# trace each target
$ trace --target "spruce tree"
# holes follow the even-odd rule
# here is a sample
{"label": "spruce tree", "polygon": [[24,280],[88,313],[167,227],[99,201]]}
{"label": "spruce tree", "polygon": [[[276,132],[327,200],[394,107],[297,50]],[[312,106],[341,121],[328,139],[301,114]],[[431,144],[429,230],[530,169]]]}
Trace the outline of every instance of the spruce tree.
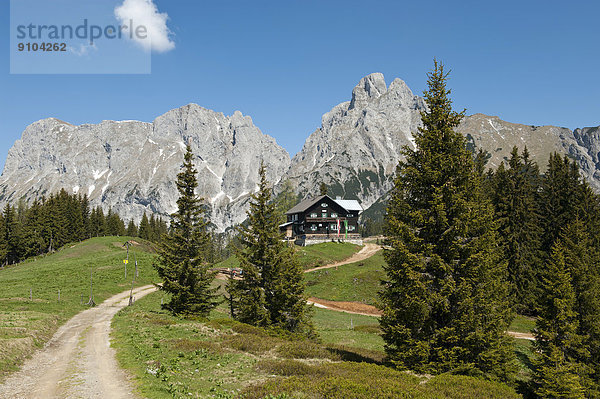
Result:
{"label": "spruce tree", "polygon": [[328,189],[327,185],[323,182],[321,182],[319,188],[319,194],[322,195],[327,195],[328,193]]}
{"label": "spruce tree", "polygon": [[253,195],[248,214],[248,224],[240,227],[239,232],[242,248],[237,254],[243,274],[240,280],[230,280],[227,287],[232,303],[233,317],[239,321],[258,326],[270,326],[294,333],[313,335],[313,330],[308,317],[304,289],[303,273],[294,250],[284,243],[278,228],[279,220],[276,205],[272,200],[272,191],[266,178],[266,169],[262,163],[259,172],[260,181],[258,193]]}
{"label": "spruce tree", "polygon": [[453,111],[446,86],[447,75],[442,65],[435,62],[434,71],[428,74],[429,89],[424,94],[429,109],[421,114],[423,124],[415,138],[416,150],[404,149],[405,161],[399,164],[386,216],[386,231],[390,249],[384,252],[387,276],[381,295],[383,315],[380,321],[389,358],[397,367],[422,372],[439,373],[452,370],[465,373],[483,374],[490,378],[509,379],[514,369],[514,357],[510,338],[504,335],[512,316],[507,298],[506,265],[501,258],[492,205],[481,188],[483,176],[477,168],[464,137],[455,131],[464,114]]}
{"label": "spruce tree", "polygon": [[144,213],[141,220],[138,232],[140,238],[148,240],[150,240],[151,234],[149,222],[146,214],[144,211]]}
{"label": "spruce tree", "polygon": [[540,210],[543,217],[542,222],[544,230],[542,241],[542,248],[549,258],[551,253],[551,249],[555,242],[559,238],[562,228],[566,227],[577,217],[584,219],[579,211],[584,208],[582,201],[582,194],[584,190],[584,184],[581,179],[578,168],[575,162],[571,162],[567,156],[561,157],[559,154],[555,153],[550,156],[547,170],[542,181],[542,186],[540,197]]}
{"label": "spruce tree", "polygon": [[[577,352],[574,353],[574,360],[589,367],[590,376],[582,380],[587,392],[586,397],[600,397],[600,270],[600,253],[589,233],[590,226],[577,219],[564,228],[557,243],[557,244],[565,260],[560,264],[571,277],[572,290],[574,294],[574,304],[573,311],[576,317],[578,327],[577,332],[582,338]],[[551,274],[552,270],[547,270],[546,274]],[[545,292],[547,297],[552,293]]]}
{"label": "spruce tree", "polygon": [[20,249],[21,240],[16,210],[8,202],[5,206],[3,213],[3,224],[4,222],[3,231],[4,235],[2,252],[4,264],[13,264],[20,261],[20,257],[21,247]]}
{"label": "spruce tree", "polygon": [[295,191],[292,182],[289,180],[285,180],[282,184],[280,193],[276,196],[275,200],[276,206],[276,210],[278,214],[279,222],[281,224],[287,222],[286,212],[298,203],[298,196]]}
{"label": "spruce tree", "polygon": [[177,201],[178,209],[172,216],[171,228],[172,234],[164,238],[159,247],[157,260],[155,267],[163,281],[161,289],[171,295],[171,300],[162,306],[175,314],[206,316],[219,302],[216,294],[217,288],[210,287],[216,275],[210,269],[210,265],[207,261],[207,249],[210,244],[210,236],[207,230],[207,223],[201,203],[202,199],[197,196],[195,192],[198,185],[197,178],[197,171],[193,164],[193,152],[188,144],[181,171],[178,175],[176,184],[179,192],[179,197]]}
{"label": "spruce tree", "polygon": [[137,228],[133,219],[130,219],[129,223],[127,228],[126,235],[130,237],[137,237],[138,233],[138,232]]}
{"label": "spruce tree", "polygon": [[539,354],[535,362],[535,371],[533,381],[537,398],[584,398],[584,389],[585,377],[588,373],[587,368],[578,359],[589,356],[583,344],[584,337],[578,332],[579,326],[576,310],[576,297],[572,284],[572,278],[565,261],[565,249],[562,242],[557,242],[554,246],[550,260],[542,281],[543,291],[538,311],[539,316],[536,322],[536,349]]}
{"label": "spruce tree", "polygon": [[508,275],[512,305],[519,313],[531,315],[535,313],[536,295],[538,289],[536,272],[541,268],[542,259],[541,242],[542,231],[537,198],[539,175],[537,165],[529,159],[527,149],[525,149],[522,156],[518,154],[518,149],[514,147],[508,162],[509,168],[505,170],[503,162],[499,167],[494,177],[494,192],[492,198],[496,211],[496,217],[499,223],[500,243],[504,253],[504,257],[508,263]]}

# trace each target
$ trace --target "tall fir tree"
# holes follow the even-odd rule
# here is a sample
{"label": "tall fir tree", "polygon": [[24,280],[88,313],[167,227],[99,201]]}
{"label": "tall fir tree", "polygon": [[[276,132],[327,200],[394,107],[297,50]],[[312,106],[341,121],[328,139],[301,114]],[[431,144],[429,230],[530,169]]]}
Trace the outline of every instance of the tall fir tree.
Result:
{"label": "tall fir tree", "polygon": [[429,110],[421,114],[423,125],[415,139],[417,149],[404,148],[405,161],[399,164],[386,218],[389,249],[385,253],[387,279],[381,294],[383,313],[380,322],[389,358],[397,367],[422,372],[440,373],[452,370],[465,373],[483,374],[492,379],[510,379],[514,369],[514,356],[510,338],[504,335],[512,316],[507,296],[506,265],[501,258],[492,205],[481,188],[483,176],[477,169],[464,137],[455,130],[465,113],[453,112],[446,83],[448,75],[436,61],[428,80],[429,89],[424,93]]}
{"label": "tall fir tree", "polygon": [[577,164],[566,156],[562,157],[559,154],[555,153],[550,156],[548,164],[547,170],[542,181],[540,197],[540,210],[544,217],[542,220],[544,230],[542,240],[542,248],[546,253],[548,258],[550,256],[552,247],[560,235],[562,228],[568,225],[577,217],[584,220],[586,216],[581,215],[580,210],[584,208],[582,201],[582,195],[584,191],[584,184],[580,176]]}
{"label": "tall fir tree", "polygon": [[281,190],[275,198],[276,210],[278,214],[279,224],[287,222],[286,212],[298,203],[298,196],[295,191],[292,182],[289,180],[285,180],[281,186]]}
{"label": "tall fir tree", "polygon": [[518,154],[518,149],[514,147],[506,170],[502,162],[497,170],[493,180],[494,189],[492,197],[499,226],[500,244],[504,253],[504,257],[508,263],[508,277],[512,304],[515,310],[523,314],[534,315],[538,289],[537,284],[538,278],[536,274],[541,267],[543,256],[541,249],[541,238],[543,233],[538,206],[539,173],[537,165],[529,159],[526,147],[522,156]]}
{"label": "tall fir tree", "polygon": [[137,237],[138,233],[138,230],[133,219],[130,219],[129,223],[127,228],[126,235],[130,237]]}
{"label": "tall fir tree", "polygon": [[151,236],[151,234],[149,222],[146,214],[144,211],[139,227],[138,233],[140,238],[148,240],[150,240]]}
{"label": "tall fir tree", "polygon": [[159,247],[158,256],[155,266],[163,282],[161,289],[171,295],[171,300],[162,306],[175,314],[207,316],[210,311],[219,303],[216,292],[218,288],[210,287],[216,275],[210,268],[207,258],[208,246],[211,244],[203,209],[201,203],[202,199],[197,196],[195,192],[198,185],[197,178],[197,171],[193,164],[193,152],[188,144],[185,154],[181,172],[177,175],[177,186],[179,193],[179,197],[177,201],[178,209],[172,216],[171,228],[172,234],[165,236]]}
{"label": "tall fir tree", "polygon": [[240,280],[230,279],[227,287],[230,297],[234,319],[257,326],[270,326],[291,332],[312,336],[314,332],[308,316],[308,309],[304,295],[304,288],[303,272],[294,250],[284,243],[278,228],[279,218],[275,203],[272,199],[272,191],[267,180],[265,167],[262,163],[259,172],[260,181],[258,193],[253,195],[248,214],[248,224],[240,227],[239,234],[242,248],[237,254],[244,277]]}
{"label": "tall fir tree", "polygon": [[[591,237],[589,225],[578,219],[564,228],[557,243],[558,248],[564,258],[561,264],[565,271],[569,273],[571,280],[572,290],[574,294],[574,305],[573,310],[577,319],[577,334],[582,338],[577,351],[573,351],[573,359],[582,364],[587,365],[590,375],[582,380],[586,391],[586,397],[595,398],[600,398],[600,262],[600,252]],[[551,275],[553,271],[550,267],[546,273]],[[546,292],[547,297],[553,294]],[[560,296],[554,299],[559,300]]]}
{"label": "tall fir tree", "polygon": [[565,249],[563,243],[559,241],[554,245],[549,263],[543,277],[542,285],[543,289],[536,322],[536,347],[538,354],[535,364],[535,370],[533,380],[536,395],[540,398],[585,398],[584,391],[585,377],[589,372],[586,366],[578,361],[582,356],[590,356],[583,344],[584,337],[579,332],[579,324],[576,310],[576,297],[572,284],[572,278],[565,261]]}
{"label": "tall fir tree", "polygon": [[319,188],[319,194],[322,195],[327,195],[328,193],[328,186],[323,182],[321,182]]}
{"label": "tall fir tree", "polygon": [[2,248],[0,249],[3,259],[3,264],[14,264],[20,260],[20,256],[21,248],[20,249],[21,239],[17,217],[17,213],[14,207],[13,208],[8,202],[5,206],[3,213],[3,237]]}

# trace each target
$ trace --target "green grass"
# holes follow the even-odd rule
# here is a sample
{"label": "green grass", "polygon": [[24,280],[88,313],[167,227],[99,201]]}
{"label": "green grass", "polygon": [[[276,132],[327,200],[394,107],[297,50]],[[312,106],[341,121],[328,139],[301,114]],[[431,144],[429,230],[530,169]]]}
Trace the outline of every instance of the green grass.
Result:
{"label": "green grass", "polygon": [[[238,334],[217,322],[209,323],[173,317],[160,309],[161,298],[166,298],[162,292],[157,292],[138,300],[134,306],[125,308],[117,314],[113,320],[112,340],[121,366],[127,369],[134,377],[134,381],[143,397],[154,398],[193,397],[212,397],[229,398],[235,395],[239,386],[259,381],[265,376],[255,371],[256,355],[270,349],[270,339],[256,335],[246,334],[252,337],[246,345],[238,338]],[[223,307],[214,312],[213,318],[222,317]]]}
{"label": "green grass", "polygon": [[372,305],[375,305],[377,301],[377,293],[380,288],[380,281],[384,278],[385,274],[383,270],[384,261],[382,252],[380,251],[368,259],[359,262],[340,266],[337,270],[334,268],[320,270],[305,274],[305,278],[307,287],[306,291],[309,296],[324,299],[338,301],[348,301],[361,302]]}
{"label": "green grass", "polygon": [[535,318],[520,315],[516,315],[515,319],[514,319],[509,328],[509,331],[512,331],[522,333],[531,333],[535,326]]}
{"label": "green grass", "polygon": [[533,341],[522,339],[515,339],[515,352],[519,369],[516,376],[518,381],[526,382],[530,380],[533,368],[532,362],[534,355]]}
{"label": "green grass", "polygon": [[380,352],[380,357],[383,357],[383,349],[384,342],[380,335],[378,318],[369,316],[357,315],[345,313],[324,309],[314,308],[313,322],[323,342],[327,344],[335,344]]}
{"label": "green grass", "polygon": [[301,264],[304,269],[308,269],[321,266],[335,262],[344,260],[350,257],[354,254],[362,249],[362,246],[346,243],[326,242],[328,243],[317,244],[304,247],[298,247],[297,252],[299,256]]}
{"label": "green grass", "polygon": [[[87,307],[80,303],[83,294],[84,303],[88,301],[90,289],[90,270],[93,266],[94,302],[99,303],[111,296],[130,288],[134,268],[133,255],[130,251],[131,262],[128,266],[128,278],[124,277],[124,260],[126,254],[122,245],[129,238],[123,237],[101,237],[66,246],[54,254],[35,258],[0,270],[0,381],[9,373],[16,370],[35,349],[39,348],[52,336],[59,326]],[[138,259],[139,276],[136,286],[148,284],[157,278],[151,264],[154,255],[148,252],[149,248],[147,244],[132,247]],[[60,290],[60,303],[58,299],[58,290]],[[30,300],[30,288],[32,292],[32,300]]]}
{"label": "green grass", "polygon": [[[360,250],[363,246],[347,243],[342,243],[328,242],[326,243],[312,245],[305,247],[295,247],[297,253],[301,264],[304,269],[308,269],[347,259]],[[215,265],[215,267],[222,268],[235,268],[239,267],[239,262],[235,255]]]}
{"label": "green grass", "polygon": [[227,318],[227,306],[221,305],[205,320],[193,320],[175,317],[159,309],[164,293],[157,292],[138,300],[134,306],[123,309],[114,317],[112,339],[120,364],[130,372],[140,394],[149,398],[182,398],[186,397],[245,398],[403,398],[519,398],[513,389],[505,385],[466,377],[443,375],[431,378],[398,371],[380,364],[384,356],[375,317],[349,315],[320,309],[315,310],[314,321],[323,342],[284,338],[270,331],[235,322]]}
{"label": "green grass", "polygon": [[264,383],[248,387],[242,394],[242,398],[301,398],[362,399],[385,398],[439,399],[444,398],[469,399],[473,398],[507,399],[520,397],[512,388],[500,383],[478,380],[470,377],[447,375],[441,375],[431,378],[398,371],[387,367],[365,363],[346,362],[340,363],[325,363],[309,366],[301,363],[288,361],[277,364],[276,362],[260,363],[259,367],[263,368],[274,374],[286,375],[272,378]]}

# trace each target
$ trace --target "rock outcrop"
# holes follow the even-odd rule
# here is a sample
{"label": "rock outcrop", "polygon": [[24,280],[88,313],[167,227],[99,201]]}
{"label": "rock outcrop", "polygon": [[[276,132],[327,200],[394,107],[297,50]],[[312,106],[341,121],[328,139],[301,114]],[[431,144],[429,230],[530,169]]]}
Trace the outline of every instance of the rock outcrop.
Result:
{"label": "rock outcrop", "polygon": [[414,147],[413,138],[420,123],[420,111],[425,109],[424,99],[414,95],[403,80],[396,79],[387,87],[383,75],[378,72],[363,78],[352,92],[352,100],[338,105],[322,117],[322,126],[310,135],[300,152],[293,157],[290,169],[282,179],[290,179],[302,195],[307,196],[318,194],[320,183],[326,183],[332,194],[360,200],[365,208],[372,204],[391,188],[391,177],[401,157],[402,146]]}
{"label": "rock outcrop", "polygon": [[124,218],[139,221],[144,212],[166,216],[176,210],[177,192],[175,182],[185,151],[186,143],[190,143],[196,157],[195,164],[198,170],[199,192],[212,210],[211,219],[219,232],[243,221],[249,195],[257,189],[259,162],[265,162],[269,179],[276,183],[289,167],[290,155],[270,137],[261,133],[249,117],[237,112],[228,116],[191,104],[168,112],[151,123],[132,121],[104,121],[99,124],[75,126],[52,118],[39,121],[29,126],[9,151],[3,174],[0,178],[0,200],[14,202],[22,198],[29,200],[53,193],[63,188],[72,193],[88,194],[92,205],[102,205],[105,210],[110,207]]}
{"label": "rock outcrop", "polygon": [[[238,112],[228,116],[191,104],[168,112],[151,123],[132,121],[105,121],[99,124],[75,126],[52,118],[30,124],[10,151],[0,181],[0,204],[47,195],[64,188],[71,192],[88,194],[92,205],[102,205],[106,210],[110,207],[124,218],[139,221],[144,211],[166,216],[176,209],[177,192],[175,182],[187,142],[192,145],[199,174],[199,191],[211,209],[211,220],[219,232],[245,220],[249,197],[257,188],[259,163],[265,161],[269,180],[275,184],[288,178],[305,198],[318,194],[321,183],[328,185],[331,195],[360,200],[365,209],[374,204],[379,215],[384,211],[382,199],[392,186],[392,177],[402,156],[402,147],[414,148],[414,138],[421,124],[420,113],[427,108],[423,98],[416,96],[402,80],[396,78],[388,87],[382,74],[374,73],[363,78],[353,90],[351,100],[336,106],[322,117],[322,126],[309,136],[301,151],[290,160],[288,153],[253,124],[251,118]],[[576,159],[584,175],[595,189],[600,192],[600,127],[571,130],[553,126],[531,126],[506,122],[494,116],[476,114],[465,118],[458,128],[472,146],[485,149],[491,154],[488,166],[494,168],[507,158],[515,145],[521,149],[527,146],[532,156],[544,171],[550,153],[557,151]]]}

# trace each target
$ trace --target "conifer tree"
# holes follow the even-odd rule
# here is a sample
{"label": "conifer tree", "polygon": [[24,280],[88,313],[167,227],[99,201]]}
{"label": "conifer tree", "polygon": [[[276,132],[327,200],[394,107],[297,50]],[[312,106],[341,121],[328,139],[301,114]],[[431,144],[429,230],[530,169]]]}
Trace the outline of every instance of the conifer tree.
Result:
{"label": "conifer tree", "polygon": [[[564,228],[557,243],[564,259],[561,264],[565,271],[569,273],[571,280],[572,290],[574,294],[574,304],[573,311],[577,320],[577,334],[583,338],[579,344],[578,351],[574,353],[574,360],[589,367],[590,376],[581,380],[585,386],[587,397],[600,397],[600,267],[600,253],[589,233],[590,226],[577,219]],[[546,273],[552,275],[553,270],[549,268]],[[545,292],[546,297],[553,293]]]}
{"label": "conifer tree", "polygon": [[322,195],[327,195],[328,193],[328,189],[327,185],[323,182],[321,182],[319,188],[319,194]]}
{"label": "conifer tree", "polygon": [[455,131],[464,114],[453,111],[446,86],[447,74],[436,60],[433,72],[428,74],[428,90],[425,97],[429,110],[421,114],[423,124],[415,138],[416,150],[404,149],[406,161],[399,163],[386,218],[386,226],[389,249],[385,253],[387,278],[381,296],[383,315],[380,321],[389,358],[397,367],[422,372],[438,373],[453,370],[466,373],[481,373],[490,378],[509,379],[514,369],[514,357],[510,339],[504,334],[512,316],[507,298],[506,265],[501,258],[492,206],[481,188],[483,175],[477,169],[464,137]]}
{"label": "conifer tree", "polygon": [[157,226],[157,222],[155,217],[152,213],[151,216],[149,220],[149,240],[155,242],[157,241],[158,235]]}
{"label": "conifer tree", "polygon": [[130,237],[135,237],[138,235],[138,231],[134,221],[133,219],[130,219],[129,223],[127,228],[126,235]]}
{"label": "conifer tree", "polygon": [[151,235],[149,223],[146,213],[144,211],[144,213],[141,220],[138,233],[140,238],[148,240],[150,240]]}
{"label": "conifer tree", "polygon": [[211,284],[215,277],[215,273],[210,270],[210,265],[207,261],[207,249],[210,244],[210,238],[200,198],[196,195],[195,190],[198,184],[197,179],[197,171],[193,164],[193,152],[188,144],[181,171],[177,177],[177,186],[179,193],[179,197],[177,201],[178,209],[172,216],[171,230],[172,234],[163,238],[158,251],[159,256],[155,266],[163,282],[161,289],[171,295],[171,300],[162,306],[175,314],[206,316],[218,303],[216,292],[218,288],[212,288]]}
{"label": "conifer tree", "polygon": [[544,232],[542,239],[542,249],[550,256],[552,247],[560,235],[561,229],[568,225],[577,217],[584,219],[578,210],[582,209],[582,193],[584,189],[579,172],[578,167],[575,162],[571,162],[567,156],[561,157],[559,154],[555,153],[550,156],[547,170],[542,181],[542,188],[540,198],[540,207],[541,213],[545,216],[542,220],[543,224]]}
{"label": "conifer tree", "polygon": [[304,284],[302,270],[293,249],[284,244],[278,227],[279,219],[275,204],[272,200],[272,191],[266,178],[266,169],[262,163],[259,172],[260,180],[258,193],[253,195],[248,214],[248,224],[241,226],[239,231],[242,248],[237,254],[243,274],[242,280],[230,280],[227,288],[232,301],[233,317],[239,321],[258,326],[271,326],[292,332],[313,336],[313,330],[308,318],[306,302],[304,295]]}
{"label": "conifer tree", "polygon": [[1,252],[3,257],[3,264],[13,264],[19,261],[20,257],[20,236],[16,210],[8,202],[5,206],[3,213],[3,233],[4,233]]}
{"label": "conifer tree", "polygon": [[500,243],[504,253],[504,257],[508,263],[508,277],[512,304],[520,314],[535,314],[536,294],[538,289],[536,272],[541,268],[542,259],[541,244],[542,231],[537,198],[539,175],[537,165],[530,160],[526,148],[522,156],[518,154],[518,149],[514,146],[508,163],[509,168],[505,170],[503,162],[499,167],[494,177],[494,192],[492,198],[496,211],[496,217],[499,223]]}
{"label": "conifer tree", "polygon": [[276,210],[278,214],[279,222],[281,224],[287,222],[286,212],[298,203],[298,196],[295,191],[292,182],[289,180],[285,180],[282,184],[280,193],[276,196],[275,200],[276,206]]}
{"label": "conifer tree", "polygon": [[576,297],[573,289],[571,275],[565,262],[565,249],[562,242],[557,242],[553,248],[552,255],[542,282],[543,293],[538,311],[539,316],[536,322],[536,347],[539,354],[535,364],[536,368],[533,379],[537,398],[584,398],[584,384],[585,376],[589,370],[577,360],[589,355],[583,345],[583,336],[577,332],[579,326],[576,310]]}

